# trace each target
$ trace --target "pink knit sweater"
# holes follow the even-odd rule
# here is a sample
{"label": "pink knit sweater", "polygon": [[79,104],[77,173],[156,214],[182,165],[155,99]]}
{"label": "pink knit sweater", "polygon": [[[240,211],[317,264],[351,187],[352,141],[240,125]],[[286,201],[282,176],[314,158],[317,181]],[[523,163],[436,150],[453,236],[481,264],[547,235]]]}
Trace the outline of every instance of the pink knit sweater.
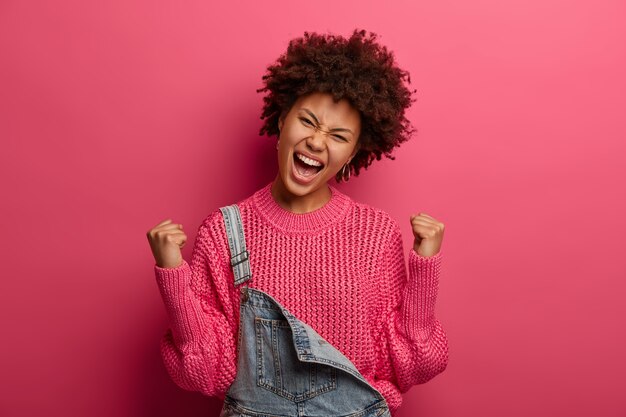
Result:
{"label": "pink knit sweater", "polygon": [[[272,197],[270,183],[239,203],[253,276],[248,285],[270,294],[299,319],[307,323],[351,360],[364,377],[385,397],[393,414],[403,401],[401,395],[414,385],[426,382],[445,370],[448,360],[448,344],[446,334],[434,315],[441,261],[441,251],[432,257],[422,257],[411,248],[408,261],[408,278],[400,229],[397,222],[382,210],[354,201],[329,183],[332,199],[322,207],[312,212],[300,214],[283,209]],[[154,267],[157,281],[171,324],[161,341],[161,351],[168,373],[179,387],[222,399],[236,375],[236,346],[239,318],[239,293],[234,286],[228,245],[221,211],[217,207],[199,226],[190,264],[185,261],[176,268]]]}

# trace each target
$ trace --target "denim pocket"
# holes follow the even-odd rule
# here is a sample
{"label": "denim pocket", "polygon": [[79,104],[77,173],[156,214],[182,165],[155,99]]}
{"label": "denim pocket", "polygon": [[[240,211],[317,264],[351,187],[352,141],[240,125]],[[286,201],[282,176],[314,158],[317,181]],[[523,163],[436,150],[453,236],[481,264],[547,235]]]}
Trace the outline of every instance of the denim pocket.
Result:
{"label": "denim pocket", "polygon": [[291,328],[287,320],[269,319],[255,316],[255,333],[257,353],[256,363],[257,385],[266,389],[278,395],[294,401],[313,397],[336,389],[337,385],[336,367],[316,363],[300,361],[295,350]]}

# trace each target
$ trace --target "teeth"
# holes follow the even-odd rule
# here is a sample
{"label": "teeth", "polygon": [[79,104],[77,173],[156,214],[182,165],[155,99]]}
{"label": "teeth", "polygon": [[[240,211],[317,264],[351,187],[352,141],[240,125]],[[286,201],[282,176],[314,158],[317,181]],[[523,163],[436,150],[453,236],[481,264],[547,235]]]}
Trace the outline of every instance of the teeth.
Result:
{"label": "teeth", "polygon": [[298,153],[296,153],[296,155],[300,160],[309,165],[318,167],[322,165],[320,162],[313,160],[305,156]]}

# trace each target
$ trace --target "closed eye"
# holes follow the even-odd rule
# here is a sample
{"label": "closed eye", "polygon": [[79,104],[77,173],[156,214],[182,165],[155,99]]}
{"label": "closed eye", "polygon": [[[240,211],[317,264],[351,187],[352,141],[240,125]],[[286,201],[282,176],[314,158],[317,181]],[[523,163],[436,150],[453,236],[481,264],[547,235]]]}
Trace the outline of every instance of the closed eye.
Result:
{"label": "closed eye", "polygon": [[[307,124],[312,127],[316,127],[315,126],[309,119],[302,117],[298,118],[304,123]],[[335,137],[344,141],[347,141],[347,139],[342,136],[338,135],[332,135]]]}
{"label": "closed eye", "polygon": [[311,126],[315,126],[314,125],[309,119],[303,118],[301,116],[300,120],[307,123]]}

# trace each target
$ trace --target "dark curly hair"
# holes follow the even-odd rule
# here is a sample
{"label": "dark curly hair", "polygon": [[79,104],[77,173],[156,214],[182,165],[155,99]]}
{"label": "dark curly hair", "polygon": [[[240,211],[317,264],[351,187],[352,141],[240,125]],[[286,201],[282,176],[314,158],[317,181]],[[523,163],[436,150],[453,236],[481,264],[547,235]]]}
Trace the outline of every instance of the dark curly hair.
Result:
{"label": "dark curly hair", "polygon": [[[358,140],[359,149],[348,165],[357,177],[361,168],[367,169],[374,159],[380,160],[382,154],[394,161],[391,150],[409,139],[415,131],[405,116],[405,110],[416,100],[410,95],[417,90],[410,91],[402,81],[411,82],[409,73],[397,67],[393,52],[375,42],[377,35],[371,31],[368,36],[365,30],[355,29],[349,39],[336,35],[304,32],[304,37],[292,39],[285,54],[281,55],[274,64],[267,67],[267,73],[262,77],[265,86],[256,92],[269,92],[263,99],[264,103],[261,119],[265,119],[259,135],[279,136],[278,121],[281,116],[286,114],[299,97],[314,92],[332,93],[335,102],[345,98],[361,114],[361,132]],[[340,170],[336,176],[337,183],[344,179]]]}

